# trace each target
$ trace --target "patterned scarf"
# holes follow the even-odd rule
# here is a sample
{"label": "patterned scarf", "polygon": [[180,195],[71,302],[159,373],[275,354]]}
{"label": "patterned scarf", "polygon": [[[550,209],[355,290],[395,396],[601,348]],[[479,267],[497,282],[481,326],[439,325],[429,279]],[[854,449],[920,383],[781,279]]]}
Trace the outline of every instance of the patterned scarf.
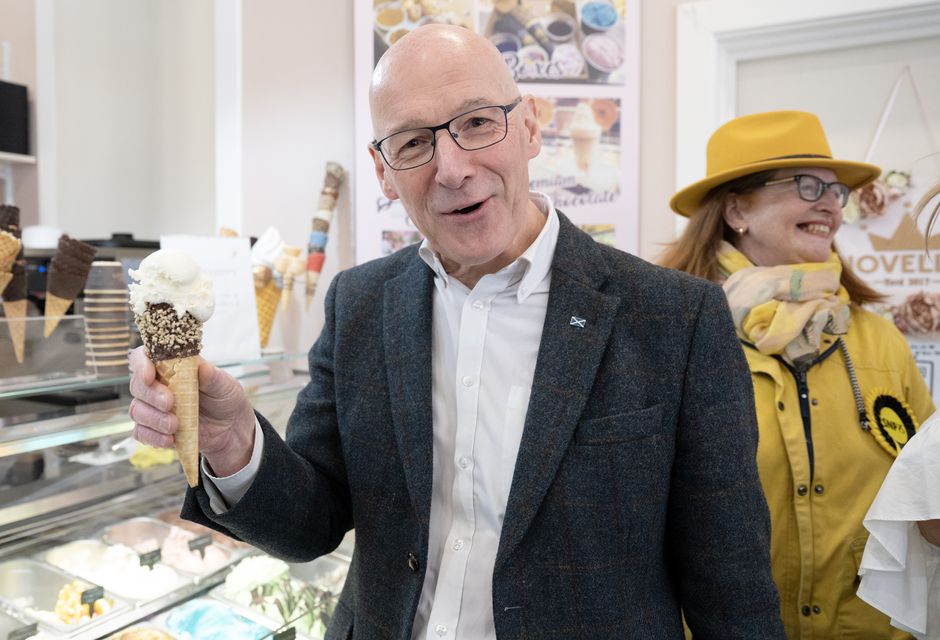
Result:
{"label": "patterned scarf", "polygon": [[754,266],[747,257],[727,242],[723,242],[717,256],[724,280],[723,285],[739,337],[751,343],[763,354],[781,354],[785,360],[796,365],[815,358],[819,353],[822,334],[841,335],[847,332],[850,318],[849,294],[840,284],[842,265],[837,253],[832,252],[827,262],[760,267]]}

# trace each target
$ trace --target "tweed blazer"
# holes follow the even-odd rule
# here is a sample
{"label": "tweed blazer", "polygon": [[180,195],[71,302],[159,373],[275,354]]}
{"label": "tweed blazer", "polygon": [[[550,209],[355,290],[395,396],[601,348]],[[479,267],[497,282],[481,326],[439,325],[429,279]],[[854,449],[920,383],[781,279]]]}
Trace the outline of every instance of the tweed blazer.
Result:
{"label": "tweed blazer", "polygon": [[[682,611],[696,639],[784,639],[769,561],[769,518],[756,471],[757,429],[749,371],[734,332],[723,292],[714,284],[653,265],[595,242],[561,215],[548,304],[532,390],[494,567],[492,600],[499,640],[682,639]],[[263,419],[264,445],[259,474],[244,497],[225,514],[214,515],[203,487],[189,490],[182,514],[290,561],[306,561],[334,550],[351,526],[356,530],[356,552],[326,640],[409,640],[422,588],[427,557],[432,475],[432,273],[413,247],[343,272],[334,277],[327,296],[325,325],[309,356],[311,382],[300,392],[283,441]]]}

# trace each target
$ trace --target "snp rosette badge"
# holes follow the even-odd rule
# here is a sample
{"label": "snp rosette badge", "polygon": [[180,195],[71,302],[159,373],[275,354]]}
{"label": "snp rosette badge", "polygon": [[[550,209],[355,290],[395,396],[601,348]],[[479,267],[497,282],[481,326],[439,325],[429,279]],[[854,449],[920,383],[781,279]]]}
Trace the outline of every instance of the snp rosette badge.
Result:
{"label": "snp rosette badge", "polygon": [[916,433],[919,425],[910,408],[905,401],[895,396],[889,389],[879,388],[871,391],[866,398],[866,410],[872,421],[873,425],[870,432],[878,443],[892,456],[897,457],[900,451]]}

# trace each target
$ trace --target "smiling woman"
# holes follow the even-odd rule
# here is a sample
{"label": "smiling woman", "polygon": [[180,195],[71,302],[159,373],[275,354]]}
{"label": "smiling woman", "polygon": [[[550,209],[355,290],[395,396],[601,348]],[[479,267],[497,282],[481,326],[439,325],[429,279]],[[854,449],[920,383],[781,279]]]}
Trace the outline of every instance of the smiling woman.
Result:
{"label": "smiling woman", "polygon": [[[882,298],[844,265],[832,242],[843,220],[842,209],[851,191],[875,180],[881,169],[869,164],[834,159],[818,117],[805,112],[781,111],[742,116],[725,124],[712,135],[707,148],[707,177],[677,192],[669,202],[674,211],[690,218],[683,234],[664,254],[663,264],[722,283],[751,372],[759,424],[758,469],[771,513],[771,557],[781,603],[781,614],[789,639],[894,638],[888,619],[856,596],[858,559],[867,535],[861,521],[896,455],[919,425],[933,410],[932,400],[904,339],[891,323],[860,307]],[[896,416],[911,429],[901,433],[888,429],[877,408],[884,405],[904,414]]]}

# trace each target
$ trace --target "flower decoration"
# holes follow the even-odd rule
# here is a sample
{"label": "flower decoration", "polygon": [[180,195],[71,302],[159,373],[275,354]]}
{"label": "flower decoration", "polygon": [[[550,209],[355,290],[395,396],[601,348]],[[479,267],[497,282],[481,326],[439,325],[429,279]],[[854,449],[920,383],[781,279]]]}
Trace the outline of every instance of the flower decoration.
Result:
{"label": "flower decoration", "polygon": [[883,177],[853,192],[843,210],[844,221],[851,224],[861,220],[876,218],[882,216],[889,205],[901,197],[907,192],[911,185],[909,173],[891,170]]}
{"label": "flower decoration", "polygon": [[922,291],[909,296],[898,306],[893,309],[894,320],[895,324],[902,333],[909,335],[926,335],[940,332],[940,293],[930,293]]}

